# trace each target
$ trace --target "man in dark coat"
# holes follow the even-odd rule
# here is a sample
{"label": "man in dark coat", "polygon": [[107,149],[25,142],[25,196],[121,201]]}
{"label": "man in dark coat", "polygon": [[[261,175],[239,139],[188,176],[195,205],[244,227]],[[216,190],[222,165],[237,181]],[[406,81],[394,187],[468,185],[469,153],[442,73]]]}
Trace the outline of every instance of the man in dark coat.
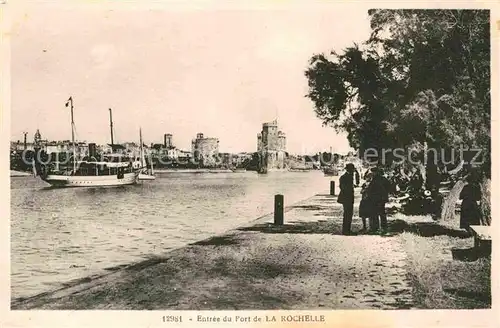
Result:
{"label": "man in dark coat", "polygon": [[481,190],[479,182],[479,176],[477,171],[472,170],[466,178],[467,184],[463,188],[461,192],[459,197],[462,201],[460,215],[460,228],[463,229],[469,230],[471,225],[481,225],[481,212],[480,208],[481,194]]}
{"label": "man in dark coat", "polygon": [[389,194],[392,190],[391,185],[388,179],[384,176],[381,168],[373,168],[372,170],[373,176],[368,193],[369,193],[369,196],[373,203],[374,209],[373,215],[370,221],[370,230],[374,233],[378,228],[380,222],[381,233],[384,234],[387,230],[387,217],[385,209],[385,205],[389,199]]}
{"label": "man in dark coat", "polygon": [[356,176],[356,187],[359,183],[359,174],[352,163],[348,163],[345,168],[346,172],[340,177],[339,185],[340,183],[340,192],[337,201],[343,205],[343,219],[342,234],[347,235],[351,234],[351,226],[353,213],[354,193],[354,180]]}

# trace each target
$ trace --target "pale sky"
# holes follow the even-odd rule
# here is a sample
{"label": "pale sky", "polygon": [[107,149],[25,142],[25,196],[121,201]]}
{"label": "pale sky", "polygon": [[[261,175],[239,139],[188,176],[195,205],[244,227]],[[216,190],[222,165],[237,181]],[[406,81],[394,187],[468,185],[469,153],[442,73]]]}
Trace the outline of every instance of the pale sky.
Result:
{"label": "pale sky", "polygon": [[308,89],[304,72],[312,54],[338,50],[366,40],[370,33],[367,9],[359,5],[310,4],[306,6],[281,4],[271,7],[216,7],[202,6],[197,9],[178,6],[158,6],[148,9],[137,5],[107,7],[82,3],[78,6],[40,5],[23,8],[13,21],[11,54],[12,97],[11,140],[23,140],[23,131],[29,132],[29,141],[38,127],[45,140],[71,139],[70,112],[64,105],[69,96],[74,98],[77,139],[100,143],[110,143],[108,108],[112,108],[116,142],[138,141],[141,126],[145,142],[163,142],[163,133],[172,133],[175,146],[189,150],[191,140],[199,132],[219,138],[221,152],[256,151],[257,137],[263,122],[273,120],[277,113],[279,127],[287,136],[287,151],[297,154],[328,150],[331,145],[336,152],[349,150],[345,135],[337,135],[331,126],[323,128],[313,109],[313,104],[305,95]]}

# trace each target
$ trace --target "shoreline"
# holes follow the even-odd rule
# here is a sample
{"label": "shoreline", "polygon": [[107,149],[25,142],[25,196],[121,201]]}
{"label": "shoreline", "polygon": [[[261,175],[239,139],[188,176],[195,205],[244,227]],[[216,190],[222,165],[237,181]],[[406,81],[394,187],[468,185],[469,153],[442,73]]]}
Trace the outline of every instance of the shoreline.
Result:
{"label": "shoreline", "polygon": [[[401,282],[393,278],[404,276],[402,254],[394,240],[382,239],[378,236],[367,236],[370,247],[360,244],[356,237],[341,235],[341,205],[336,202],[336,197],[325,193],[319,193],[285,207],[285,223],[281,226],[274,226],[272,212],[236,228],[137,262],[110,267],[105,274],[96,274],[66,282],[63,287],[28,297],[11,298],[11,310],[42,309],[107,309],[136,310],[140,309],[205,310],[277,309],[374,308],[411,308],[409,288],[402,277]],[[389,290],[381,303],[361,296],[359,287],[369,278],[373,280],[373,271],[390,270],[390,274],[379,272],[373,286],[375,290],[381,288]],[[368,272],[365,267],[372,262],[379,262],[373,255],[374,249],[379,250],[388,265],[371,264],[375,270]],[[308,297],[304,296],[303,291],[325,289],[331,291]],[[364,253],[362,257],[349,259],[348,253],[354,251]],[[331,285],[330,280],[333,275],[340,279]],[[353,230],[359,230],[359,222],[353,222]],[[333,221],[327,222],[326,218],[334,214]],[[357,274],[344,274],[354,269]],[[325,213],[329,208],[334,213]],[[302,292],[295,291],[298,285]],[[311,275],[310,280],[304,274]],[[223,297],[231,300],[222,301]]]}
{"label": "shoreline", "polygon": [[[59,293],[69,289],[78,287],[80,285],[108,277],[122,270],[132,270],[137,267],[143,267],[155,263],[154,258],[159,257],[167,256],[183,250],[191,245],[207,242],[214,239],[221,238],[236,232],[240,229],[244,229],[263,222],[273,219],[274,212],[270,212],[249,221],[243,225],[230,229],[218,234],[168,250],[160,255],[150,255],[148,259],[142,259],[126,263],[114,265],[101,270],[97,273],[74,279],[61,283],[61,287],[44,291],[33,295],[11,298],[11,309],[14,309],[14,304],[28,301],[51,294]],[[311,199],[321,194],[315,194],[291,204],[284,207],[284,213],[287,213],[295,207],[305,203]]]}
{"label": "shoreline", "polygon": [[[258,173],[258,170],[237,169],[235,171],[228,169],[181,169],[160,168],[158,169],[154,169],[155,173],[210,173],[238,173],[253,172]],[[283,173],[285,172],[296,173],[321,172],[321,170],[313,169],[272,169],[266,173]]]}
{"label": "shoreline", "polygon": [[[95,275],[69,282],[62,288],[30,297],[11,300],[11,310],[36,309],[40,310],[57,309],[61,310],[94,309],[123,310],[188,310],[335,309],[369,308],[404,309],[413,308],[411,300],[411,290],[405,278],[404,256],[396,237],[362,236],[364,242],[360,244],[358,236],[341,236],[342,206],[336,202],[336,196],[319,193],[287,207],[284,225],[274,226],[272,214],[259,218],[240,227],[145,260],[122,266],[116,266],[104,275]],[[360,222],[353,222],[353,231],[360,230]]]}
{"label": "shoreline", "polygon": [[31,174],[27,172],[18,171],[14,170],[10,170],[10,177],[28,177],[33,175],[31,172]]}
{"label": "shoreline", "polygon": [[[234,170],[228,169],[208,169],[210,168],[202,169],[185,169],[163,168],[154,169],[154,172],[160,174],[178,173],[187,174],[213,173],[243,173],[250,172],[259,173],[255,170],[239,169]],[[309,169],[285,169],[277,170],[279,169],[268,170],[268,173],[281,173],[285,172],[296,173],[304,173],[320,171],[321,170]],[[13,170],[10,170],[10,177],[25,177],[32,176],[32,173]]]}
{"label": "shoreline", "polygon": [[[256,310],[415,309],[475,309],[491,307],[490,259],[485,258],[464,261],[454,256],[463,253],[468,256],[474,240],[462,230],[436,222],[429,216],[410,216],[399,213],[388,214],[389,230],[385,236],[369,234],[363,231],[356,206],[352,226],[353,235],[342,235],[342,205],[336,202],[337,197],[324,193],[318,193],[310,197],[286,206],[283,225],[274,225],[273,213],[269,213],[227,231],[139,261],[107,268],[107,272],[72,280],[63,284],[60,288],[31,296],[11,299],[11,310],[250,310]],[[356,192],[355,203],[359,203],[360,195]],[[456,289],[464,290],[461,294],[455,294]]]}
{"label": "shoreline", "polygon": [[232,170],[228,169],[170,169],[160,168],[158,169],[154,169],[154,173],[241,173],[239,172],[233,172]]}

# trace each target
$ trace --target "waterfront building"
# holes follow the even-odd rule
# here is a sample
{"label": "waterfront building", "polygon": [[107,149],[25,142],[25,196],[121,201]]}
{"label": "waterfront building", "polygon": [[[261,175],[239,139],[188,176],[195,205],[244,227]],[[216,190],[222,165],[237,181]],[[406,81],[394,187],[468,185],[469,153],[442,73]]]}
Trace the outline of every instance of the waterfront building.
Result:
{"label": "waterfront building", "polygon": [[240,153],[229,154],[229,157],[227,161],[226,159],[227,164],[229,164],[234,167],[244,167],[251,161],[253,157],[253,153],[240,152]]}
{"label": "waterfront building", "polygon": [[171,160],[173,160],[177,158],[179,154],[178,155],[179,150],[174,146],[173,142],[173,138],[172,134],[164,134],[163,143],[151,143],[151,148],[150,152],[152,156],[159,158],[167,158]]}
{"label": "waterfront building", "polygon": [[124,148],[124,153],[131,156],[135,156],[139,154],[140,152],[140,145],[134,142],[126,142],[121,144]]}
{"label": "waterfront building", "polygon": [[[20,141],[12,142],[10,147],[12,151],[22,152],[24,149],[34,151],[32,150],[38,149],[43,151],[48,154],[57,153],[69,152],[73,152],[73,145],[70,140],[58,141],[51,141],[43,140],[38,137],[36,142],[27,142],[26,145]],[[88,144],[85,142],[77,142],[75,146],[76,146],[77,154],[81,154],[84,155],[88,153]]]}
{"label": "waterfront building", "polygon": [[173,148],[168,149],[166,150],[167,158],[173,160],[177,160],[181,151],[178,149],[173,147]]}
{"label": "waterfront building", "polygon": [[209,138],[204,136],[203,133],[198,133],[196,139],[192,139],[192,150],[193,156],[195,161],[202,166],[209,167],[216,167],[219,163],[219,140],[216,138]]}
{"label": "waterfront building", "polygon": [[178,149],[175,149],[176,158],[174,159],[180,163],[190,163],[192,159],[193,154],[189,151],[182,150]]}
{"label": "waterfront building", "polygon": [[51,141],[46,144],[44,149],[48,154],[55,153],[68,152],[72,152],[73,148],[71,141],[67,140],[65,141]]}
{"label": "waterfront building", "polygon": [[192,159],[192,153],[189,151],[185,151],[178,148],[174,145],[173,140],[173,135],[169,133],[163,134],[163,143],[152,143],[150,149],[149,153],[154,163],[159,167],[180,167],[187,166],[191,165]]}
{"label": "waterfront building", "polygon": [[73,146],[72,142],[68,140],[62,141],[55,141],[45,142],[41,148],[44,151],[48,154],[63,153],[73,153],[73,149],[79,158],[89,155],[89,147],[88,143],[84,141],[78,142]]}
{"label": "waterfront building", "polygon": [[97,148],[97,152],[101,153],[102,154],[107,154],[112,153],[112,149],[111,145],[107,144],[103,144],[105,145],[98,145]]}
{"label": "waterfront building", "polygon": [[21,152],[26,149],[26,150],[30,150],[33,151],[35,146],[34,143],[30,142],[26,142],[26,145],[25,143],[18,140],[19,141],[11,142],[10,147],[11,151],[17,152]]}
{"label": "waterfront building", "polygon": [[77,158],[81,158],[80,159],[86,156],[88,156],[89,152],[89,147],[87,142],[83,141],[81,142],[76,142],[75,145],[75,150]]}
{"label": "waterfront building", "polygon": [[175,160],[178,156],[179,151],[178,149],[174,147],[170,148],[166,148],[165,149],[164,144],[152,144],[151,147],[150,152],[152,156],[156,157],[167,158],[170,160]]}
{"label": "waterfront building", "polygon": [[275,170],[281,170],[286,168],[286,137],[285,133],[279,130],[277,120],[267,123],[263,123],[261,132],[257,136],[257,151],[259,154],[259,171],[264,172]]}
{"label": "waterfront building", "polygon": [[167,149],[175,148],[173,144],[173,135],[171,134],[164,134],[164,148]]}

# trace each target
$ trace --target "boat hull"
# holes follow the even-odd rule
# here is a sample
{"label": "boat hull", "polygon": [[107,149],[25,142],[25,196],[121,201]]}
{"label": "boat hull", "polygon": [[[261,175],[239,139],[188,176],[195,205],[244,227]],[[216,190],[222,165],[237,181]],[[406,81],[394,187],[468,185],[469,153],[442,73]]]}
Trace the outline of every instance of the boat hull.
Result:
{"label": "boat hull", "polygon": [[313,169],[303,168],[291,168],[287,170],[290,172],[309,172]]}
{"label": "boat hull", "polygon": [[140,175],[139,173],[138,180],[142,181],[146,180],[144,181],[150,180],[154,180],[157,178],[153,175],[145,174],[141,173]]}
{"label": "boat hull", "polygon": [[323,172],[325,176],[339,176],[339,170],[335,168],[330,168],[332,167],[323,169]]}
{"label": "boat hull", "polygon": [[116,186],[129,185],[137,183],[138,179],[138,175],[137,171],[132,173],[124,173],[122,178],[120,178],[116,175],[88,176],[76,176],[54,175],[49,175],[42,180],[48,183],[54,187],[64,188],[71,187],[107,187]]}

